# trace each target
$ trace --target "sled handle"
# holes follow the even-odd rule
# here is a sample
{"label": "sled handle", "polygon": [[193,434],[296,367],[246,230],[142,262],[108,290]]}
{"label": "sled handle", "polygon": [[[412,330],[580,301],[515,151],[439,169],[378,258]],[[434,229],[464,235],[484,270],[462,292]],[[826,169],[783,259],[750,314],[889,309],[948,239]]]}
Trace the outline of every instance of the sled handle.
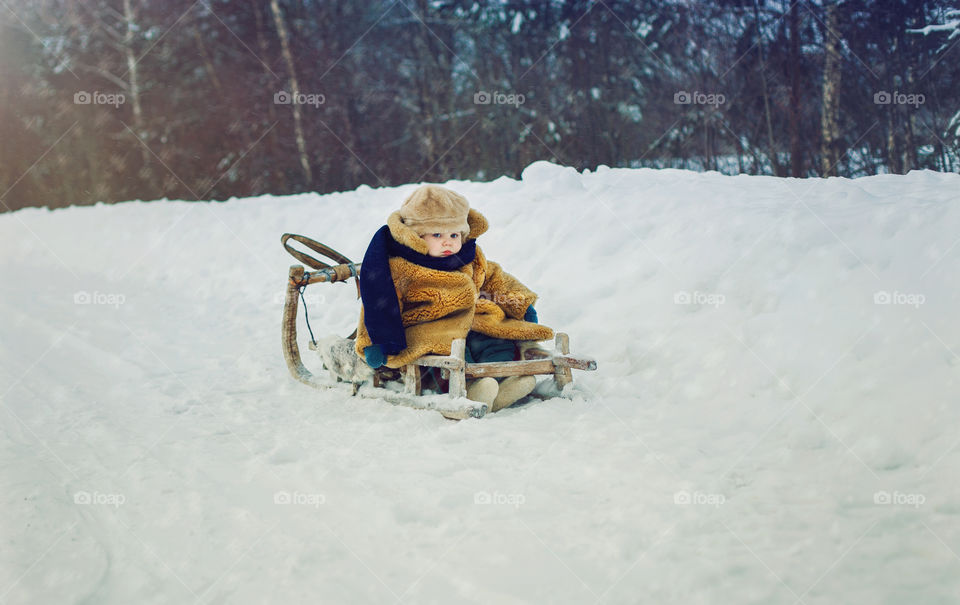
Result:
{"label": "sled handle", "polygon": [[282,345],[284,358],[291,375],[300,382],[311,384],[314,376],[302,363],[297,342],[297,317],[299,293],[299,288],[304,277],[304,267],[300,265],[290,266],[286,291],[282,322]]}
{"label": "sled handle", "polygon": [[303,245],[312,251],[318,253],[331,260],[338,263],[347,264],[351,262],[346,256],[327,246],[308,237],[296,234],[286,233],[281,236],[281,243],[286,251],[295,258],[304,264],[314,269],[320,269],[330,267],[330,265],[292,247],[288,240],[292,239],[297,242]]}
{"label": "sled handle", "polygon": [[[299,286],[324,282],[331,283],[339,281],[346,281],[350,279],[358,277],[361,263],[346,263],[310,272],[305,271],[302,265],[295,265],[290,267],[290,278],[292,282]],[[300,269],[295,280],[293,271],[296,267]]]}

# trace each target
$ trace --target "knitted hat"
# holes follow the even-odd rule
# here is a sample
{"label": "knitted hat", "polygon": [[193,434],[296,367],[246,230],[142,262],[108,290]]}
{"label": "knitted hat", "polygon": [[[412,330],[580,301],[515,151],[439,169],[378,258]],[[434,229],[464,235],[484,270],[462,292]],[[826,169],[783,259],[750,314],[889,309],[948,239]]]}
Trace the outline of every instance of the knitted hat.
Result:
{"label": "knitted hat", "polygon": [[471,231],[467,220],[469,209],[469,203],[463,196],[449,189],[436,185],[423,185],[415,190],[403,203],[399,211],[402,221],[419,235],[434,233],[450,233],[457,232],[467,234]]}

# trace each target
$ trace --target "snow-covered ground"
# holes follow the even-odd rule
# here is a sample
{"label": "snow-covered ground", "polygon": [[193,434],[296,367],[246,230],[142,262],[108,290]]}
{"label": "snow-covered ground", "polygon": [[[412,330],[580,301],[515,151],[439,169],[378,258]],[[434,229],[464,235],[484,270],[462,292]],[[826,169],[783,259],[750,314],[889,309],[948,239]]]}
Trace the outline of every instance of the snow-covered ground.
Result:
{"label": "snow-covered ground", "polygon": [[[960,597],[960,208],[960,175],[925,172],[858,179],[798,180],[645,169],[586,172],[537,162],[517,180],[449,183],[490,219],[491,231],[478,240],[486,254],[537,292],[540,321],[570,334],[573,351],[596,357],[599,372],[575,372],[574,398],[537,402],[475,420],[452,422],[442,416],[312,389],[291,379],[281,356],[279,323],[289,258],[278,243],[281,232],[306,233],[359,261],[370,237],[415,185],[328,195],[269,196],[218,203],[152,202],[55,210],[28,209],[0,216],[0,603],[668,603],[955,603]],[[314,332],[350,334],[359,311],[353,285],[319,285],[307,289]]]}

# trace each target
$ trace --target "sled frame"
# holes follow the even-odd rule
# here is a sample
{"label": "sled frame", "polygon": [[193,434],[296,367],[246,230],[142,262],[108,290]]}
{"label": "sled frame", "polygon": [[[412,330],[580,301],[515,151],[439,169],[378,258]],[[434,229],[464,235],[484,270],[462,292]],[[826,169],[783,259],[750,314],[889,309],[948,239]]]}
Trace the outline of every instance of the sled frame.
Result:
{"label": "sled frame", "polygon": [[425,355],[404,367],[403,375],[406,392],[416,395],[421,395],[421,367],[435,367],[441,369],[441,375],[449,381],[449,396],[454,397],[466,397],[466,380],[485,377],[499,377],[537,375],[551,375],[558,391],[562,391],[565,386],[572,382],[572,369],[591,371],[597,370],[597,363],[593,359],[571,355],[569,349],[569,336],[564,333],[557,333],[555,337],[555,351],[547,357],[539,359],[492,362],[469,363],[465,361],[466,340],[461,338],[453,341],[450,355]]}
{"label": "sled frame", "polygon": [[[360,384],[352,383],[352,395],[384,399],[392,404],[421,409],[434,409],[450,419],[481,418],[488,412],[488,405],[466,399],[466,381],[471,378],[534,375],[551,375],[559,392],[572,382],[572,369],[595,371],[598,363],[590,358],[574,356],[569,353],[569,336],[564,333],[556,333],[555,350],[544,358],[514,361],[471,363],[465,362],[466,342],[463,338],[453,340],[450,355],[424,355],[402,369],[403,389],[401,393],[384,388],[378,375],[374,373],[373,386],[361,388]],[[301,265],[294,265],[289,268],[282,323],[282,346],[285,361],[292,376],[300,382],[321,389],[337,388],[345,384],[328,384],[319,380],[302,362],[297,339],[297,319],[300,288],[313,283],[344,282],[359,275],[360,264],[346,263],[309,272]],[[421,367],[435,367],[440,369],[442,377],[449,381],[449,391],[447,395],[424,396],[422,392]]]}

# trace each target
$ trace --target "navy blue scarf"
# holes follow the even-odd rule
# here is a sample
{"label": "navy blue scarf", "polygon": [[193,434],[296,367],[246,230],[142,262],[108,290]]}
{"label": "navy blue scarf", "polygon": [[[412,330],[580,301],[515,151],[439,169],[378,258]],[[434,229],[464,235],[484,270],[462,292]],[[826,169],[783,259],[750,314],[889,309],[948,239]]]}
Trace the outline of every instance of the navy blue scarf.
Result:
{"label": "navy blue scarf", "polygon": [[420,253],[394,240],[388,226],[384,225],[374,235],[363,257],[359,280],[362,303],[364,308],[364,322],[372,343],[381,345],[385,355],[397,354],[407,348],[401,316],[400,306],[389,265],[389,258],[398,256],[418,265],[435,270],[454,271],[473,262],[476,250],[476,240],[466,241],[459,252],[445,257],[434,257]]}

